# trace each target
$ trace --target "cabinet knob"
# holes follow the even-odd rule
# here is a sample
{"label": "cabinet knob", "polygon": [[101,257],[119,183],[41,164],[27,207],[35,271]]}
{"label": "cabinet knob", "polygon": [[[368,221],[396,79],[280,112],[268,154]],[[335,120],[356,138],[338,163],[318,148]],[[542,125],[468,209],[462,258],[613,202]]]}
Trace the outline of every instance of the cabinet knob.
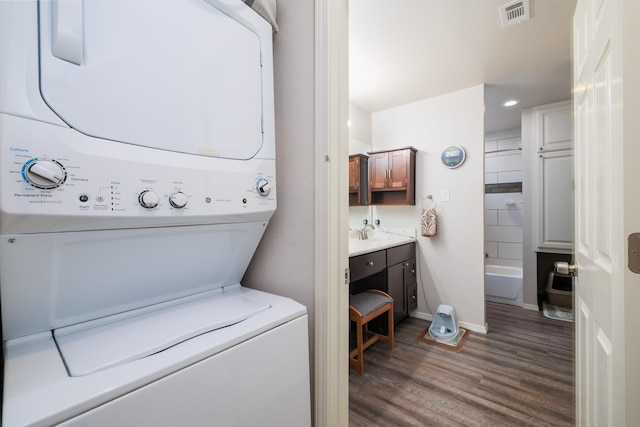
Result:
{"label": "cabinet knob", "polygon": [[373,261],[369,261],[368,263],[367,261],[367,265],[372,266],[374,265],[374,262]]}
{"label": "cabinet knob", "polygon": [[413,269],[410,270],[411,273],[415,273],[415,270]]}
{"label": "cabinet knob", "polygon": [[410,263],[406,262],[402,264],[407,267],[410,265],[408,264]]}

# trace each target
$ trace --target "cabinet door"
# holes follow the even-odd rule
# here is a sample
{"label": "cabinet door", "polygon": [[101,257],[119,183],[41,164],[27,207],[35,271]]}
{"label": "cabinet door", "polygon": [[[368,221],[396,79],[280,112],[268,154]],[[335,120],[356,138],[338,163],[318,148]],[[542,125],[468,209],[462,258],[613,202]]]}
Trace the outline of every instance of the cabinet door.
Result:
{"label": "cabinet door", "polygon": [[539,151],[551,151],[571,149],[573,140],[572,131],[571,108],[570,102],[557,103],[552,107],[546,107],[537,112],[538,130],[540,132],[539,139]]}
{"label": "cabinet door", "polygon": [[417,291],[416,268],[416,258],[411,258],[404,263],[405,267],[406,291],[406,295],[407,309],[406,311],[407,317],[411,311],[417,309]]}
{"label": "cabinet door", "polygon": [[416,260],[417,259],[413,258],[408,260],[404,263],[406,270],[406,277],[407,285],[411,284],[416,282]]}
{"label": "cabinet door", "polygon": [[387,285],[388,289],[387,291],[394,300],[394,322],[396,323],[407,316],[406,306],[405,279],[405,268],[404,263],[400,263],[387,268]]}
{"label": "cabinet door", "polygon": [[358,192],[360,185],[360,159],[357,155],[349,158],[349,192]]}
{"label": "cabinet door", "polygon": [[417,283],[413,282],[415,283],[409,285],[407,288],[407,314],[416,309],[417,309]]}
{"label": "cabinet door", "polygon": [[388,158],[387,153],[378,153],[370,155],[369,161],[370,165],[370,190],[383,189],[387,187],[388,163]]}
{"label": "cabinet door", "polygon": [[390,188],[398,189],[407,187],[409,172],[409,150],[400,150],[396,151],[388,152],[389,161],[388,186]]}
{"label": "cabinet door", "polygon": [[536,222],[537,228],[538,249],[542,251],[551,249],[571,251],[573,246],[573,157],[572,150],[564,150],[555,152],[540,154],[538,158],[538,204],[538,212],[539,217]]}

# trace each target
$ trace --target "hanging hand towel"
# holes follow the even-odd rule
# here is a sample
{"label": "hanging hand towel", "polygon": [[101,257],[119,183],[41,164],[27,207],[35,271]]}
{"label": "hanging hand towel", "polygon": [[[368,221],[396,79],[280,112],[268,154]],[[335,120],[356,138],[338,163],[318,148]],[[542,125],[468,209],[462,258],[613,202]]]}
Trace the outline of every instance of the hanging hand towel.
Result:
{"label": "hanging hand towel", "polygon": [[423,209],[421,217],[421,232],[422,236],[431,237],[435,236],[437,233],[437,216],[435,208],[431,208],[427,209]]}

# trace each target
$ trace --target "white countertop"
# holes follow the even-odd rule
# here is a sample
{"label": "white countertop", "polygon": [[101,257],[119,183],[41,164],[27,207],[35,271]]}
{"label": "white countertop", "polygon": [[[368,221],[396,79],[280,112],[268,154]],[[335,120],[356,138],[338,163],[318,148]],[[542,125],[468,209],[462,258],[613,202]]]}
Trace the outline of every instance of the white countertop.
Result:
{"label": "white countertop", "polygon": [[409,243],[415,242],[416,238],[409,235],[411,233],[416,233],[412,230],[399,230],[398,232],[392,231],[387,232],[378,230],[369,231],[369,238],[365,240],[359,240],[357,236],[357,230],[352,230],[350,233],[349,244],[349,256],[351,257],[389,248]]}

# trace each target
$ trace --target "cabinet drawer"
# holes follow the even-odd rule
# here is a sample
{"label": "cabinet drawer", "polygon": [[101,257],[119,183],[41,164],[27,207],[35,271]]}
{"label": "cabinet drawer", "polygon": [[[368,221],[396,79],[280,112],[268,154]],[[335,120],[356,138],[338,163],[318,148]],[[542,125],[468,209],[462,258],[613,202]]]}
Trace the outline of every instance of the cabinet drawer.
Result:
{"label": "cabinet drawer", "polygon": [[415,243],[410,243],[400,246],[394,247],[387,249],[387,263],[389,266],[394,265],[400,262],[405,261],[411,258],[415,258]]}
{"label": "cabinet drawer", "polygon": [[387,265],[386,260],[386,251],[384,250],[361,255],[350,258],[349,263],[350,273],[352,282],[385,270]]}

